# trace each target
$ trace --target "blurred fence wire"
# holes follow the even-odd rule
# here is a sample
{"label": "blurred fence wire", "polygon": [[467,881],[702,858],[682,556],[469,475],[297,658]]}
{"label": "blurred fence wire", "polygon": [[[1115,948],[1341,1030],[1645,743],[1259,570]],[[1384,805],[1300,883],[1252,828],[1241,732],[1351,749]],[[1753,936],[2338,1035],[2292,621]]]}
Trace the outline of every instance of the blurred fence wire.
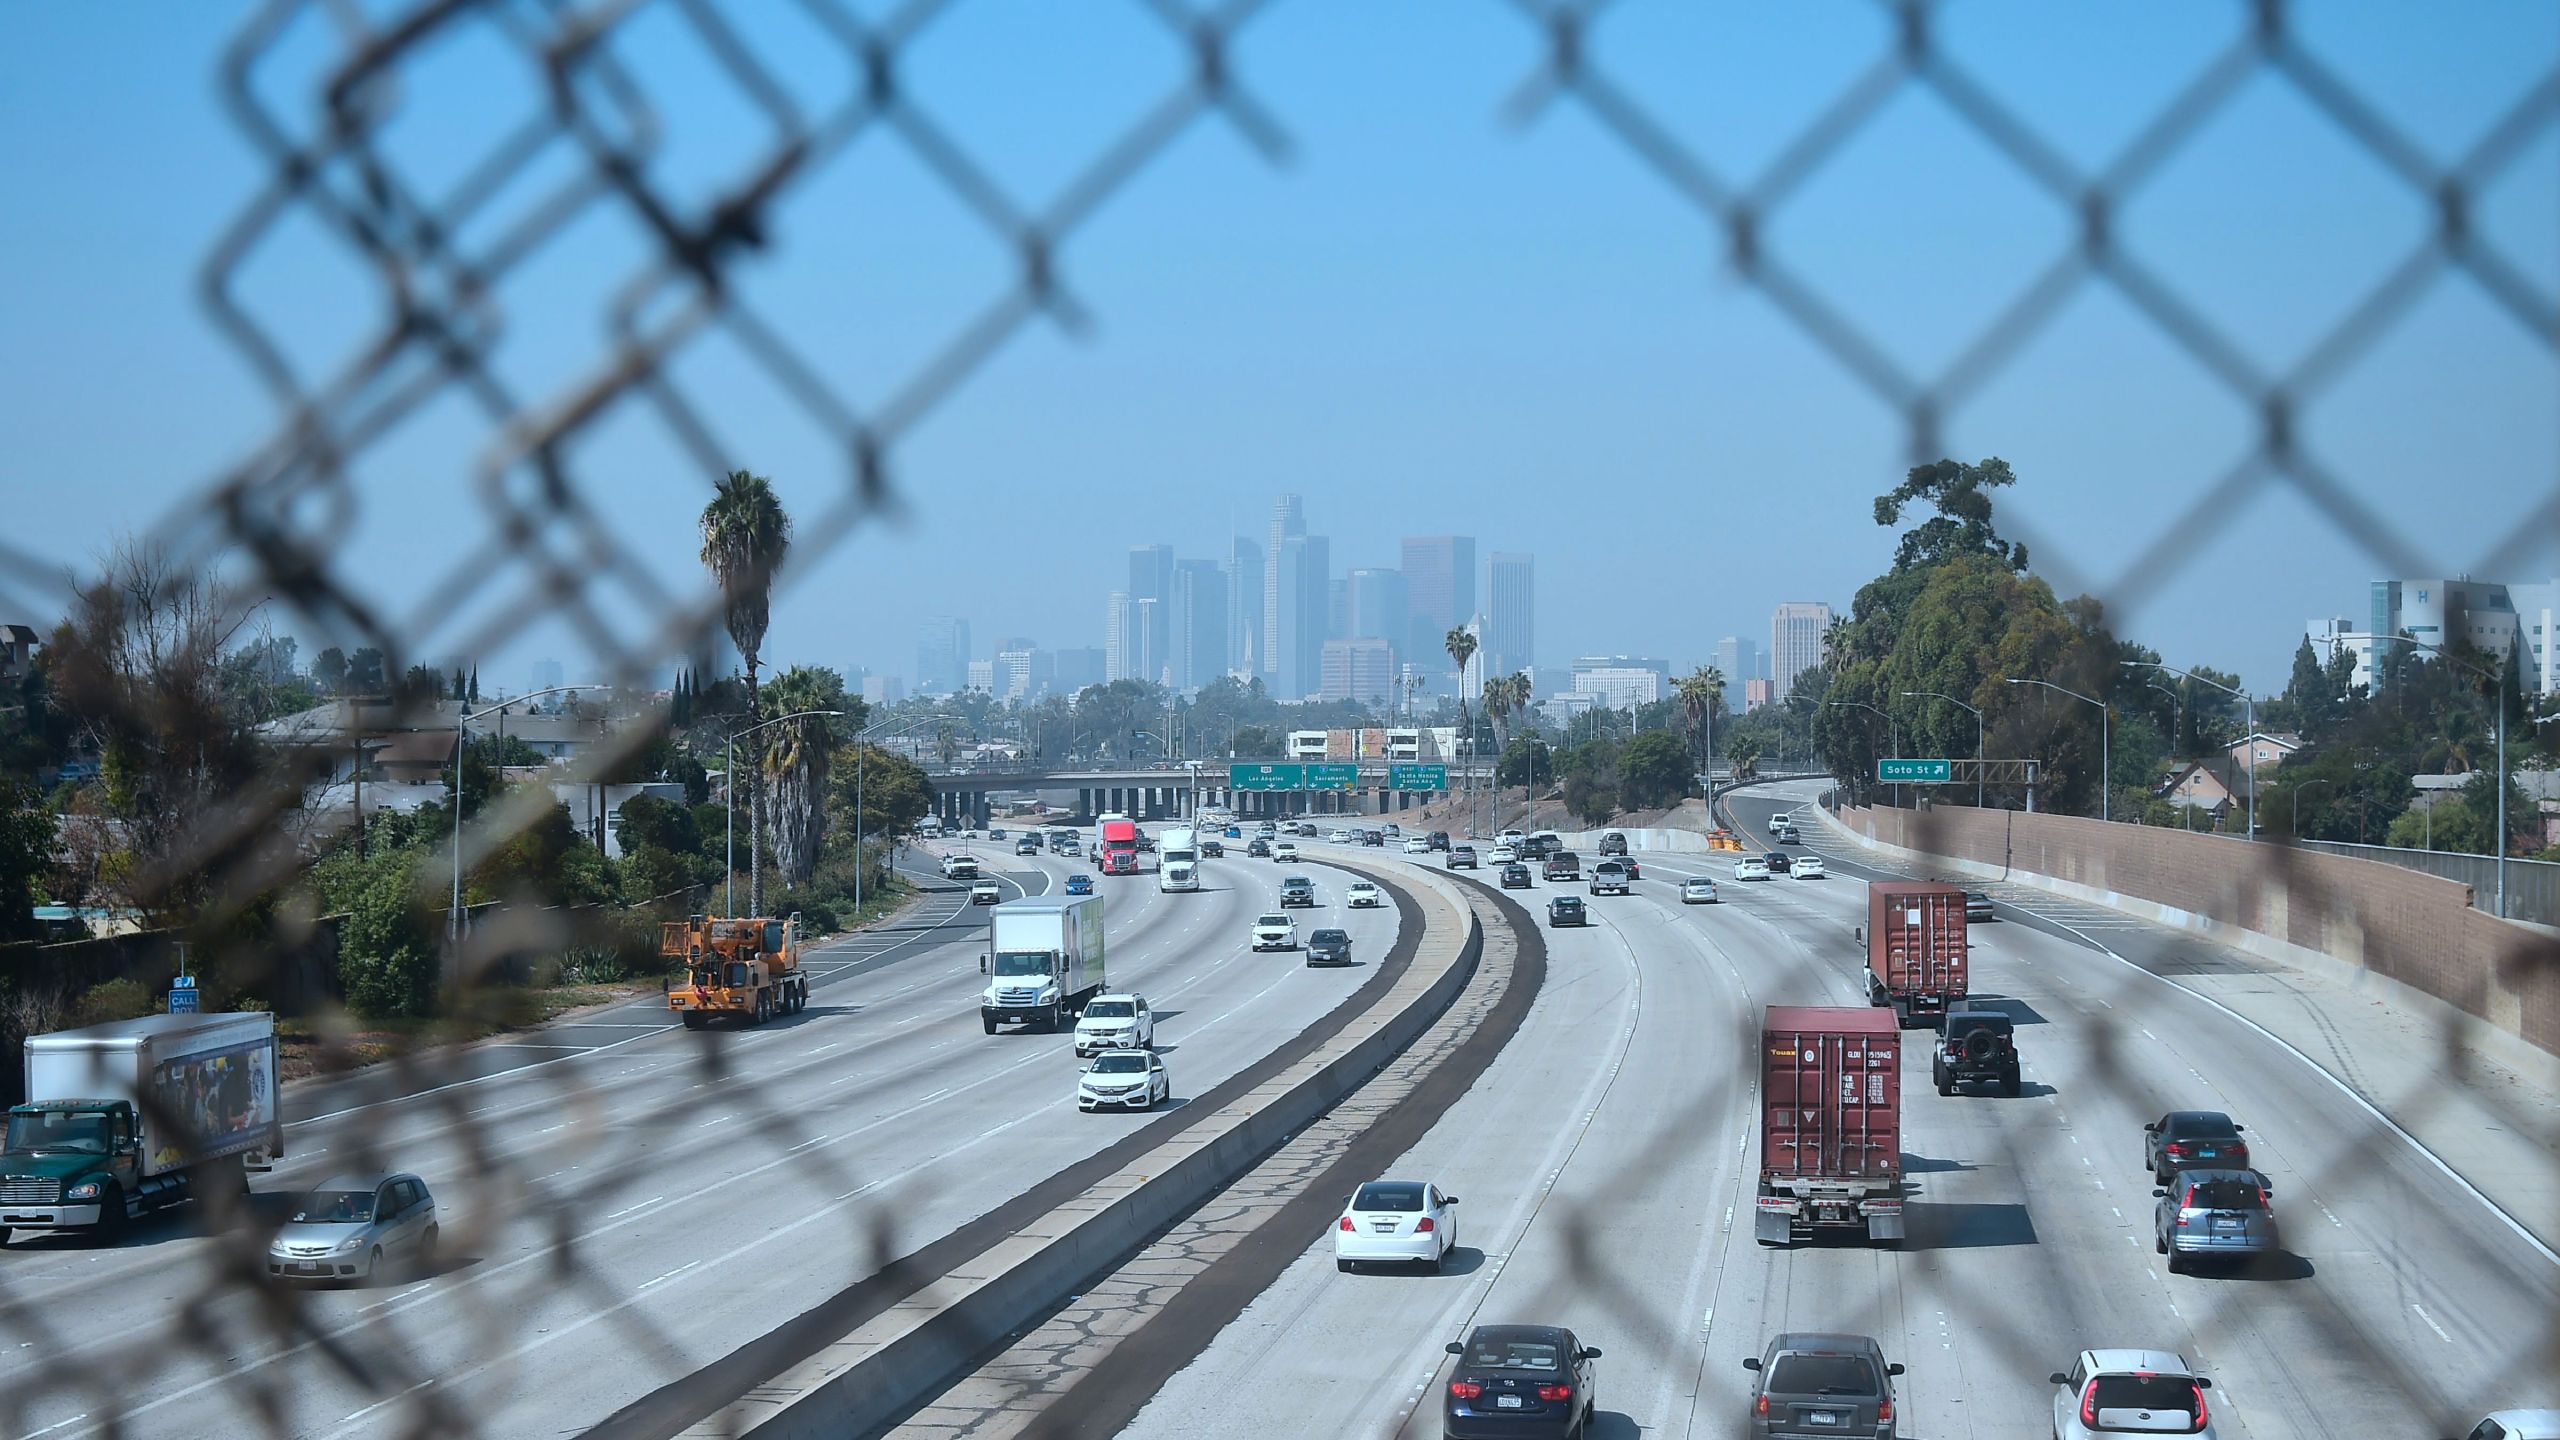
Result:
{"label": "blurred fence wire", "polygon": [[[718,598],[670,591],[609,521],[618,482],[580,454],[599,430],[636,410],[664,428],[707,481],[738,466],[740,452],[681,374],[687,356],[719,343],[827,441],[843,466],[822,507],[802,519],[785,585],[895,506],[936,503],[897,486],[899,447],[1007,344],[1043,321],[1078,333],[1089,319],[1060,257],[1099,213],[1196,127],[1224,125],[1270,162],[1290,155],[1283,124],[1237,76],[1236,47],[1264,1],[1131,0],[1187,57],[1174,78],[1049,194],[1012,194],[958,126],[902,81],[910,47],[969,0],[790,1],[841,62],[841,90],[814,107],[714,0],[273,0],[248,17],[218,64],[221,101],[263,175],[203,264],[203,309],[264,386],[281,416],[261,445],[150,532],[176,572],[225,574],[241,593],[268,593],[333,643],[379,647],[395,671],[427,654],[495,652],[536,622],[566,623],[619,683],[640,687],[717,633]],[[2560,65],[2545,71],[2463,154],[2441,163],[2296,35],[2288,4],[2257,0],[2236,36],[2101,165],[2075,164],[1944,43],[1938,5],[1888,4],[1895,37],[1753,175],[1730,174],[1609,73],[1592,38],[1614,8],[1604,0],[1508,0],[1543,42],[1507,113],[1522,123],[1571,105],[1615,139],[1724,242],[1731,267],[1900,421],[1914,463],[1940,457],[1942,428],[2089,287],[2111,289],[2255,416],[2253,443],[2144,545],[2128,548],[2029,534],[2056,583],[2114,599],[2166,588],[2195,557],[2186,525],[2289,489],[2386,574],[2498,573],[2539,558],[2560,525],[2560,487],[2461,564],[2425,555],[2302,442],[2302,413],[2441,285],[2467,282],[2548,349],[2560,349],[2560,308],[2482,230],[2477,202],[2548,137],[2560,112]],[[2116,239],[2124,207],[2259,80],[2279,81],[2429,209],[2425,236],[2288,367],[2267,369],[2213,311]],[[1776,219],[1898,95],[1929,92],[2072,223],[2071,239],[1935,373],[1916,373],[1772,242]],[[40,1357],[10,1385],[0,1424],[25,1434],[76,1399],[85,1417],[58,1433],[121,1429],[300,1432],[309,1426],[271,1365],[169,1392],[151,1382],[183,1365],[232,1363],[252,1339],[398,1408],[409,1434],[484,1433],[484,1418],[418,1368],[396,1327],[328,1319],[262,1281],[265,1234],[216,1197],[222,1252],[148,1331],[72,1344],[56,1331],[50,1293],[0,1287],[0,1337]],[[787,231],[793,195],[837,183],[863,147],[890,147],[919,166],[1007,257],[1002,278],[884,394],[859,405],[740,282]],[[602,1280],[574,1218],[628,1206],[646,1127],[609,1124],[618,1096],[592,1073],[561,1065],[544,1102],[592,1128],[575,1178],[546,1185],[555,1151],[506,1148],[458,1090],[432,1097],[417,1128],[461,1146],[486,1194],[516,1194],[546,1233],[462,1302],[498,1351],[516,1296],[567,1289],[588,1295],[638,1362],[681,1374],[690,1351]],[[407,428],[459,408],[489,434],[448,501],[482,513],[421,600],[395,614],[347,557],[383,479],[367,463]],[[590,367],[535,390],[501,364],[510,285],[597,223],[643,237],[630,264],[599,287],[607,349]],[[413,79],[446,47],[467,41],[510,55],[525,114],[447,176],[415,174],[391,138]],[[756,117],[756,143],[707,185],[666,179],[670,122],[703,97],[651,86],[625,61],[623,41],[641,24],[668,25]],[[259,304],[245,280],[288,236],[314,234],[367,275],[373,302],[358,340],[327,356]],[[235,913],[291,885],[300,855],[238,843],[296,803],[304,777],[287,777],[199,834],[193,856]],[[555,919],[474,936],[459,975],[574,938]],[[1653,1304],[1599,1235],[1567,1217],[1591,1285],[1637,1311]],[[1968,1322],[2041,1373],[2047,1336],[2015,1333],[1990,1277]],[[54,593],[59,561],[0,538],[0,596]],[[427,1088],[466,1073],[453,1055],[397,1058],[399,1082]],[[735,1083],[715,1036],[680,1062],[687,1081]],[[518,809],[476,823],[465,855],[486,855],[531,818]],[[2334,1339],[2427,1396],[2427,1381],[2340,1324]],[[398,1168],[390,1136],[354,1131],[346,1166]],[[324,49],[317,80],[280,102],[267,74]],[[818,1148],[791,1163],[839,1191],[868,1183]],[[863,1255],[896,1253],[891,1219],[852,1209]],[[737,1106],[779,1150],[796,1140],[778,1103]],[[2269,887],[2293,883],[2284,850],[2255,854]],[[2112,1080],[2141,1089],[2109,1043],[2093,1061]],[[132,1397],[173,1392],[182,1408],[145,1414]],[[2519,1357],[2556,1353],[2546,1335],[2514,1337]],[[1731,1089],[1710,1089],[1700,1114],[1737,1103]],[[493,1218],[454,1249],[496,1244]],[[2385,1106],[2424,1111],[2435,1097],[2418,1093]]]}

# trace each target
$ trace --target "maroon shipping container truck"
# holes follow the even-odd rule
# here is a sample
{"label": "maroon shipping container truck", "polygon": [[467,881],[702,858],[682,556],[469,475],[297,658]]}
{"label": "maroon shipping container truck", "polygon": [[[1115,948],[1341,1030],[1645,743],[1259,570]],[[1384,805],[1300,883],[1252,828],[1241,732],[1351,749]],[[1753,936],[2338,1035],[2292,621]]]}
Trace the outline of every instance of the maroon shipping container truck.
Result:
{"label": "maroon shipping container truck", "polygon": [[1935,1026],[1951,1002],[1968,994],[1969,945],[1964,891],[1958,887],[1930,882],[1877,882],[1869,886],[1870,913],[1866,933],[1869,1003],[1891,1006],[1899,1024],[1919,1018]]}
{"label": "maroon shipping container truck", "polygon": [[1902,1153],[1899,1146],[1901,1042],[1898,1025],[1872,1008],[1772,1006],[1765,1011],[1762,1054],[1760,1175],[1754,1221],[1755,1237],[1762,1245],[1787,1245],[1799,1231],[1858,1228],[1872,1244],[1898,1245],[1904,1237]]}

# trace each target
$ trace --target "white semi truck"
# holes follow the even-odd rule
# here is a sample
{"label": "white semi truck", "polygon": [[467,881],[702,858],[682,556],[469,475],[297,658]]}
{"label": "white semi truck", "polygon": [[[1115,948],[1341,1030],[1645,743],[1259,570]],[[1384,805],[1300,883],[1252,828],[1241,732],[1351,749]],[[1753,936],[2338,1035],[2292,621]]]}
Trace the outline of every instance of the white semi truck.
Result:
{"label": "white semi truck", "polygon": [[1198,830],[1192,826],[1168,830],[1159,842],[1159,888],[1161,892],[1196,892],[1200,887],[1199,869],[1201,858]]}
{"label": "white semi truck", "polygon": [[1053,1032],[1082,1013],[1085,1003],[1105,990],[1103,896],[1033,896],[997,904],[991,912],[990,948],[980,965],[989,982],[980,999],[984,1033],[995,1034],[1000,1025],[1016,1023]]}

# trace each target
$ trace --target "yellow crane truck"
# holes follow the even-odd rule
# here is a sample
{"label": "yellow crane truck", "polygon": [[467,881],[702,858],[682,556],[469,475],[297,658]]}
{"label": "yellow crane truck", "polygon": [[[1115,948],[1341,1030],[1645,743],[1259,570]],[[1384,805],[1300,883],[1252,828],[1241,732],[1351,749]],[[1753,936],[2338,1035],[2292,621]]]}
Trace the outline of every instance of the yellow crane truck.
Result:
{"label": "yellow crane truck", "polygon": [[806,1008],[810,981],[801,966],[800,918],[708,918],[696,914],[683,921],[661,922],[661,956],[683,960],[688,974],[681,983],[670,978],[665,984],[669,1008],[680,1016],[687,1029],[701,1029],[717,1016],[730,1016],[754,1025]]}

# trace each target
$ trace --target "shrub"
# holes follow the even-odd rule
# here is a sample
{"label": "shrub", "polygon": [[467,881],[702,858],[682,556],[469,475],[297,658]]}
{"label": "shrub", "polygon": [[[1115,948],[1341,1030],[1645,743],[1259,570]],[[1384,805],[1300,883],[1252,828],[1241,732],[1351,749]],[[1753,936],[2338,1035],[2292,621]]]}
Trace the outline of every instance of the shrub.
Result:
{"label": "shrub", "polygon": [[129,978],[117,978],[89,988],[73,1006],[72,1023],[77,1027],[138,1018],[154,1013],[156,1006],[152,994],[137,982]]}
{"label": "shrub", "polygon": [[425,928],[405,866],[379,865],[356,888],[340,933],[339,975],[349,1005],[358,1015],[376,1019],[424,1015],[434,1010],[441,962]]}

